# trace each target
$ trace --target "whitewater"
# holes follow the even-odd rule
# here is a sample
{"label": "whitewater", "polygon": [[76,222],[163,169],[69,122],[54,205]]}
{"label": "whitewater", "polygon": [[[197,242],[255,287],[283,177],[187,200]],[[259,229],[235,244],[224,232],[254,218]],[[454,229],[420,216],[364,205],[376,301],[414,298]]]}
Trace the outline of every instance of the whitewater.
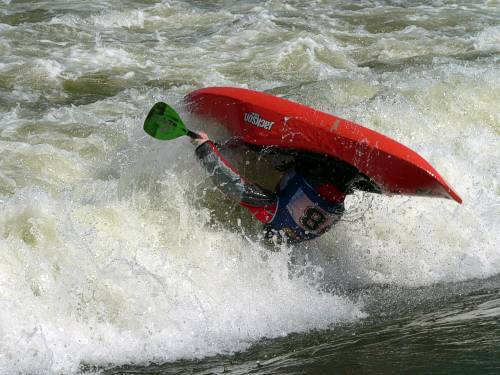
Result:
{"label": "whitewater", "polygon": [[[139,373],[197,371],[201,373],[360,373],[367,374],[416,373],[493,374],[500,368],[500,145],[500,3],[496,1],[261,1],[23,1],[0,0],[0,374],[120,373],[121,366],[133,366]],[[191,128],[217,136],[214,125],[187,113],[182,98],[191,91],[206,86],[235,86],[264,91],[349,119],[398,140],[426,158],[458,192],[464,204],[442,199],[357,193],[346,201],[346,216],[334,229],[316,241],[273,251],[259,240],[259,226],[251,216],[218,193],[199,165],[188,138],[159,143],[144,133],[141,126],[150,107],[159,100],[172,104]]]}

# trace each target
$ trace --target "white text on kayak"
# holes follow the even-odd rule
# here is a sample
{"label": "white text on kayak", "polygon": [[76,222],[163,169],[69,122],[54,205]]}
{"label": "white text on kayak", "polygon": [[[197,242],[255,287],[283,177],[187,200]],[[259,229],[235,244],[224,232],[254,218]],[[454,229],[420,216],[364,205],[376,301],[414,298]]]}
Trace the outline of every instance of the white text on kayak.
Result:
{"label": "white text on kayak", "polygon": [[248,113],[244,113],[244,121],[251,124],[256,126],[267,130],[271,130],[272,126],[273,126],[274,122],[269,121],[261,117],[258,113],[254,113],[254,112],[250,113],[246,112]]}

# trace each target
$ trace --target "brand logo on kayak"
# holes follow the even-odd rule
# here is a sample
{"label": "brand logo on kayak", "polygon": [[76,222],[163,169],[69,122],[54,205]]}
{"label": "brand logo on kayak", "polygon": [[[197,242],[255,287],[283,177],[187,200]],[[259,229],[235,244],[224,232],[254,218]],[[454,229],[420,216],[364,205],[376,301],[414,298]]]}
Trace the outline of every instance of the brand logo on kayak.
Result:
{"label": "brand logo on kayak", "polygon": [[246,112],[248,113],[244,113],[244,121],[255,126],[268,130],[271,130],[272,127],[274,123],[275,122],[269,121],[261,117],[258,113],[254,113],[254,112],[250,113]]}

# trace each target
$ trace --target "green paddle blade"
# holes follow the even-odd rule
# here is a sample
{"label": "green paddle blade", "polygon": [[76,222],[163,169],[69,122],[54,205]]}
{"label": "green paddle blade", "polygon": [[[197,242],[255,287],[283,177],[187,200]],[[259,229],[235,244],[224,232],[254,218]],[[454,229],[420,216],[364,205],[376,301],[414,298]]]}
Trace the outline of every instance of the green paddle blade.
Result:
{"label": "green paddle blade", "polygon": [[152,108],[148,114],[144,123],[144,129],[146,133],[159,140],[170,140],[181,136],[188,135],[189,131],[188,130],[175,110],[167,104],[162,102],[157,102]]}

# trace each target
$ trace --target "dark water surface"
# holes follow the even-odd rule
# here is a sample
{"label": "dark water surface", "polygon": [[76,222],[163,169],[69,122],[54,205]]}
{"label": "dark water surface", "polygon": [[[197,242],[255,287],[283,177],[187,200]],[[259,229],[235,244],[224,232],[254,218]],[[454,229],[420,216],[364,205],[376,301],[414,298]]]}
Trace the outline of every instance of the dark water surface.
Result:
{"label": "dark water surface", "polygon": [[486,280],[444,285],[409,290],[397,288],[373,288],[362,293],[370,302],[371,316],[363,322],[335,327],[330,330],[290,335],[283,339],[263,340],[246,351],[229,356],[220,356],[194,361],[180,361],[173,363],[143,367],[127,366],[106,371],[105,374],[177,374],[181,373],[196,374],[359,374],[497,374],[500,369],[500,346],[498,340],[500,332],[500,279],[496,277]]}

